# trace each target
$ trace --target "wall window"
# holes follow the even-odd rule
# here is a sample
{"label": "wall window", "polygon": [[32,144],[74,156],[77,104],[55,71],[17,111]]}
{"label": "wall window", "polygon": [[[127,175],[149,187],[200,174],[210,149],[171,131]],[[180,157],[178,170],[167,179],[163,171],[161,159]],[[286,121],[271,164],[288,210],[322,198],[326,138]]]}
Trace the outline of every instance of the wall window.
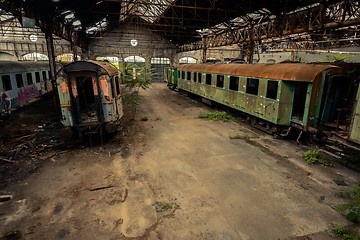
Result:
{"label": "wall window", "polygon": [[195,71],[193,74],[193,78],[194,82],[197,82],[197,73]]}
{"label": "wall window", "polygon": [[5,91],[12,90],[11,82],[10,77],[10,75],[4,75],[0,78],[2,79],[3,90]]}
{"label": "wall window", "polygon": [[26,73],[27,84],[30,85],[34,84],[33,83],[32,74],[30,73]]}
{"label": "wall window", "polygon": [[191,72],[188,71],[187,74],[187,80],[189,80],[190,82],[191,78]]}
{"label": "wall window", "polygon": [[42,77],[43,81],[46,81],[47,79],[46,75],[46,71],[42,71]]}
{"label": "wall window", "polygon": [[267,89],[266,98],[275,99],[277,99],[278,85],[278,81],[268,80],[267,85]]}
{"label": "wall window", "polygon": [[206,74],[206,83],[207,85],[211,85],[211,83],[212,75],[210,74]]}
{"label": "wall window", "polygon": [[181,78],[184,79],[185,79],[185,71],[181,71]]}
{"label": "wall window", "polygon": [[35,79],[36,83],[40,83],[40,73],[39,72],[35,72]]}
{"label": "wall window", "polygon": [[22,74],[16,74],[15,76],[16,78],[17,88],[19,88],[24,87],[24,83]]}
{"label": "wall window", "polygon": [[234,91],[238,91],[239,89],[239,77],[230,76],[230,82],[229,89]]}
{"label": "wall window", "polygon": [[256,95],[258,95],[259,79],[251,78],[247,78],[246,91],[246,93]]}
{"label": "wall window", "polygon": [[201,83],[202,81],[202,73],[197,73],[198,77],[198,82]]}
{"label": "wall window", "polygon": [[217,79],[216,86],[220,88],[223,88],[224,86],[224,75],[217,75]]}

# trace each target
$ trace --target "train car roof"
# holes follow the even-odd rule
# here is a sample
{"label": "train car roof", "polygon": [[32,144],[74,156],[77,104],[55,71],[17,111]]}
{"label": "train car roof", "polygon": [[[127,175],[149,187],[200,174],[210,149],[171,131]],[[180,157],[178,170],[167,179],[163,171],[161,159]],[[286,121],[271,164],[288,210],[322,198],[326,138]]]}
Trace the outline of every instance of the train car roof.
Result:
{"label": "train car roof", "polygon": [[313,82],[318,74],[325,70],[330,70],[336,73],[340,73],[343,71],[340,67],[329,64],[312,64],[290,63],[281,63],[277,64],[185,64],[178,67],[179,70],[184,70],[196,72],[200,72],[222,74],[237,76],[264,78],[284,80],[288,80],[308,82]]}
{"label": "train car roof", "polygon": [[113,76],[118,74],[118,70],[115,66],[108,62],[96,61],[91,60],[88,60],[84,61],[80,61],[72,62],[64,66],[63,69],[66,74],[84,71],[98,72],[101,70],[105,71],[109,76]]}
{"label": "train car roof", "polygon": [[39,67],[49,68],[49,63],[46,61],[0,61],[0,73],[3,74],[13,73],[30,71],[39,70]]}

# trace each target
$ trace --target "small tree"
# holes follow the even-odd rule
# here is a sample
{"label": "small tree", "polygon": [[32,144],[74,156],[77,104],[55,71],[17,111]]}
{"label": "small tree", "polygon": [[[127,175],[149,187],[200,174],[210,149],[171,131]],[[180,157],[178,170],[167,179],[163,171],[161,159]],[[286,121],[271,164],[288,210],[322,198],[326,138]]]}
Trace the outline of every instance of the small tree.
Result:
{"label": "small tree", "polygon": [[140,103],[141,99],[139,92],[140,89],[148,89],[151,83],[153,78],[157,75],[149,65],[145,65],[139,66],[135,64],[128,64],[124,66],[123,82],[130,91],[131,92],[124,97],[124,103],[128,106],[131,111],[132,116],[131,120],[135,118],[137,107]]}
{"label": "small tree", "polygon": [[149,65],[145,65],[139,66],[135,64],[127,64],[126,66],[125,64],[124,75],[124,82],[125,86],[131,90],[139,91],[141,87],[141,89],[147,89],[151,83],[153,78],[157,75]]}

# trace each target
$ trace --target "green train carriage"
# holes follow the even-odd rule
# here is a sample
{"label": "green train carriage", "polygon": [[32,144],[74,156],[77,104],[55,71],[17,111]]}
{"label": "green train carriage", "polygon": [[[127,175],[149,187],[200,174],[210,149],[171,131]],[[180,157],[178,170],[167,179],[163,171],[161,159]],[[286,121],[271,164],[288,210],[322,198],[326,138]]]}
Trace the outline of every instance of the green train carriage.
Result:
{"label": "green train carriage", "polygon": [[[178,69],[174,69],[168,80],[168,84],[172,84],[180,89],[190,92],[210,100],[244,112],[250,116],[253,124],[261,127],[271,133],[282,130],[289,130],[291,126],[307,131],[315,131],[324,126],[333,126],[346,121],[351,113],[339,113],[338,110],[345,104],[343,100],[352,88],[352,81],[343,72],[342,68],[329,64],[309,64],[283,63],[279,64],[192,64],[180,65]],[[283,131],[284,135],[289,131]]]}

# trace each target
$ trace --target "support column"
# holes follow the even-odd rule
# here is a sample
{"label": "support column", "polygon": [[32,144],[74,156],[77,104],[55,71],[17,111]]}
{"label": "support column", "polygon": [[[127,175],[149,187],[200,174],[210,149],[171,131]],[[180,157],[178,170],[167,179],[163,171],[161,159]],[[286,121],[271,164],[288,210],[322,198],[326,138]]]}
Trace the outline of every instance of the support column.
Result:
{"label": "support column", "polygon": [[54,50],[53,39],[51,31],[46,31],[45,36],[47,45],[47,49],[49,61],[50,73],[50,80],[52,84],[54,92],[56,89],[56,78],[55,80],[56,74],[56,66],[55,61]]}
{"label": "support column", "polygon": [[73,59],[74,61],[78,61],[78,56],[76,44],[77,35],[76,32],[72,32],[71,37],[71,43],[70,41],[72,52],[73,50]]}
{"label": "support column", "polygon": [[247,49],[247,61],[249,64],[253,63],[253,55],[254,51],[255,43],[253,39],[253,25],[251,22],[249,23],[250,27],[248,30],[249,38]]}
{"label": "support column", "polygon": [[206,63],[207,56],[207,52],[206,39],[203,35],[202,38],[202,63]]}
{"label": "support column", "polygon": [[151,66],[151,58],[153,57],[149,56],[146,56],[145,59],[145,65],[150,66]]}

